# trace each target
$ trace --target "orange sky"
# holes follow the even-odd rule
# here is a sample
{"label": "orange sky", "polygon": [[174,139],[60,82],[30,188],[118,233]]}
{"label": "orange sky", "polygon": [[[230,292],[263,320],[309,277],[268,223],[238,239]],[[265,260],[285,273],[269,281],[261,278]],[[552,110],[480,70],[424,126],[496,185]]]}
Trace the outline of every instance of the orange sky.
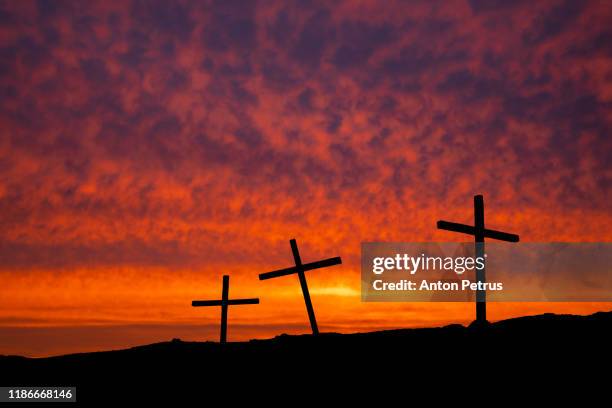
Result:
{"label": "orange sky", "polygon": [[[609,29],[612,10],[601,2],[508,2],[492,7],[490,1],[390,2],[383,8],[376,2],[241,2],[17,2],[0,5],[0,87],[5,96],[0,104],[0,354],[42,355],[122,347],[178,337],[191,340],[218,339],[219,309],[190,307],[191,300],[220,297],[222,274],[231,274],[230,297],[261,297],[261,305],[230,307],[229,340],[308,332],[308,322],[296,276],[259,283],[256,274],[292,265],[289,238],[297,238],[304,262],[341,255],[343,265],[307,273],[320,329],[344,332],[471,322],[473,304],[361,304],[359,293],[359,252],[361,241],[457,241],[465,238],[435,229],[437,219],[471,222],[473,194],[484,194],[487,226],[519,234],[524,242],[612,240],[611,192],[612,54]],[[544,312],[588,313],[612,309],[611,304],[490,304],[489,319]]]}

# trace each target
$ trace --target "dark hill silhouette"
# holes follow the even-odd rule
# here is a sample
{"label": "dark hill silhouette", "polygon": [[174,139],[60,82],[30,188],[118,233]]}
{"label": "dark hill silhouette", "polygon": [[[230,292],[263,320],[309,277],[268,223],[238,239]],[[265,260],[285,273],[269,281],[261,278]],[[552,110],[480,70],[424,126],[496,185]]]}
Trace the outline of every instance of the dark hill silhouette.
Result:
{"label": "dark hill silhouette", "polygon": [[78,401],[115,400],[119,395],[137,400],[191,396],[204,401],[224,394],[227,398],[270,399],[291,391],[305,398],[335,395],[345,389],[354,398],[367,390],[392,387],[394,383],[411,390],[416,382],[446,387],[459,381],[472,385],[486,381],[520,381],[526,386],[536,386],[546,377],[583,379],[598,372],[609,372],[612,312],[600,312],[589,316],[560,315],[548,314],[499,321],[484,328],[473,328],[455,325],[438,328],[404,329],[343,335],[331,333],[295,336],[282,335],[272,339],[222,344],[210,342],[185,342],[176,340],[115,351],[75,354],[45,358],[29,358],[14,356],[0,356],[0,385],[76,385]]}

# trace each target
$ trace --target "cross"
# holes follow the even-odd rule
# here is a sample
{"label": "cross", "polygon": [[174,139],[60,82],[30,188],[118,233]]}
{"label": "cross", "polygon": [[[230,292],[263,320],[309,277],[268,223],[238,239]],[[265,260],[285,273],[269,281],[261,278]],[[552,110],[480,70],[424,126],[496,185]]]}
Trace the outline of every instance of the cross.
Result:
{"label": "cross", "polygon": [[229,275],[223,275],[222,300],[196,300],[192,301],[192,307],[209,306],[221,306],[221,320],[220,343],[227,343],[227,320],[228,306],[231,305],[259,304],[259,298],[235,299],[229,299]]}
{"label": "cross", "polygon": [[296,266],[260,274],[258,279],[264,280],[292,274],[296,274],[298,275],[308,314],[313,335],[318,335],[319,333],[317,324],[306,280],[305,272],[311,270],[341,264],[342,262],[340,257],[335,257],[309,263],[303,264],[298,249],[297,244],[295,239],[291,239],[290,243],[294,259],[295,265]]}
{"label": "cross", "polygon": [[[485,228],[484,213],[484,202],[482,194],[474,196],[474,226],[439,220],[436,227],[440,229],[462,233],[474,236],[475,242],[476,257],[480,257],[484,258],[484,241],[485,237],[508,242],[519,242],[519,236],[517,235]],[[476,295],[476,324],[484,324],[487,322],[486,317],[486,290],[477,290]],[[486,282],[485,268],[480,269],[476,268],[476,280],[479,282]]]}

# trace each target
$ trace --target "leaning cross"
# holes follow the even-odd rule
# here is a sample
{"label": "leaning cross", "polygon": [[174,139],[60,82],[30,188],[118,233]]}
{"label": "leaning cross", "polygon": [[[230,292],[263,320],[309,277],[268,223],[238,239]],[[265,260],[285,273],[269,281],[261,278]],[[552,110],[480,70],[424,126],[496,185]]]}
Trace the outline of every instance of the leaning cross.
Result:
{"label": "leaning cross", "polygon": [[295,239],[291,239],[290,243],[292,250],[295,263],[294,267],[282,269],[260,274],[258,279],[264,280],[292,274],[296,274],[298,275],[308,314],[313,335],[318,335],[319,333],[317,324],[306,280],[305,272],[311,270],[341,264],[341,258],[339,257],[330,258],[305,264],[302,264],[296,241]]}
{"label": "leaning cross", "polygon": [[223,275],[222,300],[196,300],[192,301],[192,306],[196,307],[205,306],[221,306],[221,322],[220,343],[227,343],[227,321],[228,305],[259,304],[259,298],[235,299],[229,299],[229,275]]}
{"label": "leaning cross", "polygon": [[[484,202],[482,194],[474,196],[474,226],[445,221],[441,220],[437,222],[437,228],[440,229],[462,233],[475,236],[475,243],[476,257],[484,257],[484,237],[503,241],[512,242],[519,242],[519,237],[518,235],[487,229],[485,228],[484,215]],[[481,324],[486,323],[486,290],[477,290],[476,295],[476,323]],[[486,282],[485,268],[481,269],[476,269],[476,280],[479,282]]]}

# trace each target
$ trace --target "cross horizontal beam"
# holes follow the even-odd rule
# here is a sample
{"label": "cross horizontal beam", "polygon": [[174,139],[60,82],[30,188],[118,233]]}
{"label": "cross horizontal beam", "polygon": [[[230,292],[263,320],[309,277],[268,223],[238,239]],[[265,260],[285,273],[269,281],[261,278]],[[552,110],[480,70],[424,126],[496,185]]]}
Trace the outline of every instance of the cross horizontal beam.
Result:
{"label": "cross horizontal beam", "polygon": [[[477,229],[473,226],[441,220],[437,222],[437,228],[439,229],[462,233],[475,236],[477,233]],[[515,234],[507,233],[499,231],[484,228],[484,237],[489,238],[510,242],[519,242],[519,236]]]}
{"label": "cross horizontal beam", "polygon": [[[225,302],[222,300],[193,300],[191,305],[195,307],[204,306],[222,306]],[[259,304],[259,298],[247,298],[245,299],[231,299],[226,301],[225,304],[230,305],[238,305],[255,304]]]}
{"label": "cross horizontal beam", "polygon": [[228,300],[228,305],[240,305],[255,304],[259,304],[259,298],[248,298],[244,299],[232,299]]}
{"label": "cross horizontal beam", "polygon": [[196,300],[192,301],[192,306],[196,307],[201,306],[222,306],[223,302],[222,300]]}
{"label": "cross horizontal beam", "polygon": [[335,257],[326,259],[309,263],[303,264],[299,267],[291,267],[273,271],[259,274],[259,280],[265,280],[278,277],[297,273],[298,270],[307,271],[320,268],[341,264],[342,262],[340,257]]}

